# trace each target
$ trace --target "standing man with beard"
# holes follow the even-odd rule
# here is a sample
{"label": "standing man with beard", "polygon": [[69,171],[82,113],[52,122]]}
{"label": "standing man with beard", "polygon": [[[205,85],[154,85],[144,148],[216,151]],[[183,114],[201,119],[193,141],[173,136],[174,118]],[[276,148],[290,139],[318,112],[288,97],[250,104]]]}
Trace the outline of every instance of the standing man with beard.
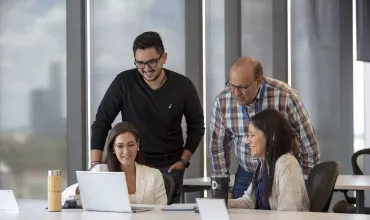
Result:
{"label": "standing man with beard", "polygon": [[[146,165],[159,169],[163,173],[169,173],[173,178],[176,185],[172,203],[179,203],[185,168],[189,166],[189,160],[197,148],[204,134],[204,118],[203,111],[199,97],[195,87],[191,80],[180,74],[163,68],[167,58],[160,35],[155,32],[145,32],[135,38],[133,48],[135,69],[127,70],[118,74],[109,87],[97,111],[95,120],[92,126],[91,149],[91,166],[101,163],[103,150],[107,135],[116,116],[121,112],[122,120],[133,124],[138,128],[142,138],[139,150],[143,151]],[[187,124],[187,138],[184,145],[181,123],[184,114]],[[131,155],[122,155],[123,159]]]}

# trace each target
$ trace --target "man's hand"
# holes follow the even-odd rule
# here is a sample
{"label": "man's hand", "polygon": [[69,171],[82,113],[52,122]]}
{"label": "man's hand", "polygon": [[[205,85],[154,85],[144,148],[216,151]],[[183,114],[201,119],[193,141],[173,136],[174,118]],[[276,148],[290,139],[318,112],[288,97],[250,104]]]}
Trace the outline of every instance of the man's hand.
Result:
{"label": "man's hand", "polygon": [[185,169],[185,168],[184,164],[178,161],[178,162],[175,163],[169,168],[168,173],[170,173],[175,169]]}
{"label": "man's hand", "polygon": [[95,150],[91,150],[91,161],[102,161],[102,159],[103,151],[94,149]]}
{"label": "man's hand", "polygon": [[228,199],[233,199],[233,193],[232,192],[228,192]]}

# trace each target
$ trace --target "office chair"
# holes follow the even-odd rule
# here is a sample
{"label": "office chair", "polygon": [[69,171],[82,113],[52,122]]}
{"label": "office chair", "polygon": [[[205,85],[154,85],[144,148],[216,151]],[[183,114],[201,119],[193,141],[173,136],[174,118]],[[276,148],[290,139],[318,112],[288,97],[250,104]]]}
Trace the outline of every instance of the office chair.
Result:
{"label": "office chair", "polygon": [[170,175],[163,173],[162,173],[164,181],[164,183],[168,200],[167,203],[168,205],[172,204],[172,200],[175,188],[175,183],[173,179]]}
{"label": "office chair", "polygon": [[328,212],[329,207],[334,189],[337,178],[339,174],[340,168],[340,163],[335,161],[327,161],[316,165],[312,170],[308,178],[307,185],[307,192],[309,197],[310,203],[310,212]]}

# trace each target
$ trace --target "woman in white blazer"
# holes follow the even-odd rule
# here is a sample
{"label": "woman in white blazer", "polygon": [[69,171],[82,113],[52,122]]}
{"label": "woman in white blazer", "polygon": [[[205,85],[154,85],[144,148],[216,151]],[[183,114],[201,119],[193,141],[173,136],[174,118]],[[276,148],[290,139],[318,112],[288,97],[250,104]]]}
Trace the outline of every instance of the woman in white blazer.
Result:
{"label": "woman in white blazer", "polygon": [[259,209],[272,210],[299,211],[309,211],[309,200],[301,168],[296,158],[291,154],[293,145],[291,129],[285,118],[274,109],[266,109],[252,117],[249,125],[247,142],[249,149],[251,155],[260,159],[252,182],[245,193],[241,198],[228,200],[228,207],[233,208]]}
{"label": "woman in white blazer", "polygon": [[[107,155],[104,164],[98,164],[91,168],[90,172],[123,172],[125,173],[128,190],[131,203],[142,204],[146,204],[167,205],[167,197],[163,177],[160,171],[143,165],[144,164],[143,156],[140,150],[140,135],[136,128],[133,125],[126,122],[120,122],[114,126],[108,135],[107,140]],[[79,197],[79,189],[77,184],[74,184],[66,189],[62,194],[62,202],[73,197]]]}

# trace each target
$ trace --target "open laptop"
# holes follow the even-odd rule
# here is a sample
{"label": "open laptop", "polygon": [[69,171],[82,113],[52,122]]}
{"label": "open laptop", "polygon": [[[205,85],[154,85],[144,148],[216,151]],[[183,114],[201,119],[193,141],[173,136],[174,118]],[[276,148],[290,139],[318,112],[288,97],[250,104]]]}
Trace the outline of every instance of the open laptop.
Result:
{"label": "open laptop", "polygon": [[98,172],[80,171],[76,171],[80,192],[83,209],[89,211],[119,212],[129,213],[147,211],[154,209],[151,207],[131,207],[126,180],[125,173],[121,172]]}

